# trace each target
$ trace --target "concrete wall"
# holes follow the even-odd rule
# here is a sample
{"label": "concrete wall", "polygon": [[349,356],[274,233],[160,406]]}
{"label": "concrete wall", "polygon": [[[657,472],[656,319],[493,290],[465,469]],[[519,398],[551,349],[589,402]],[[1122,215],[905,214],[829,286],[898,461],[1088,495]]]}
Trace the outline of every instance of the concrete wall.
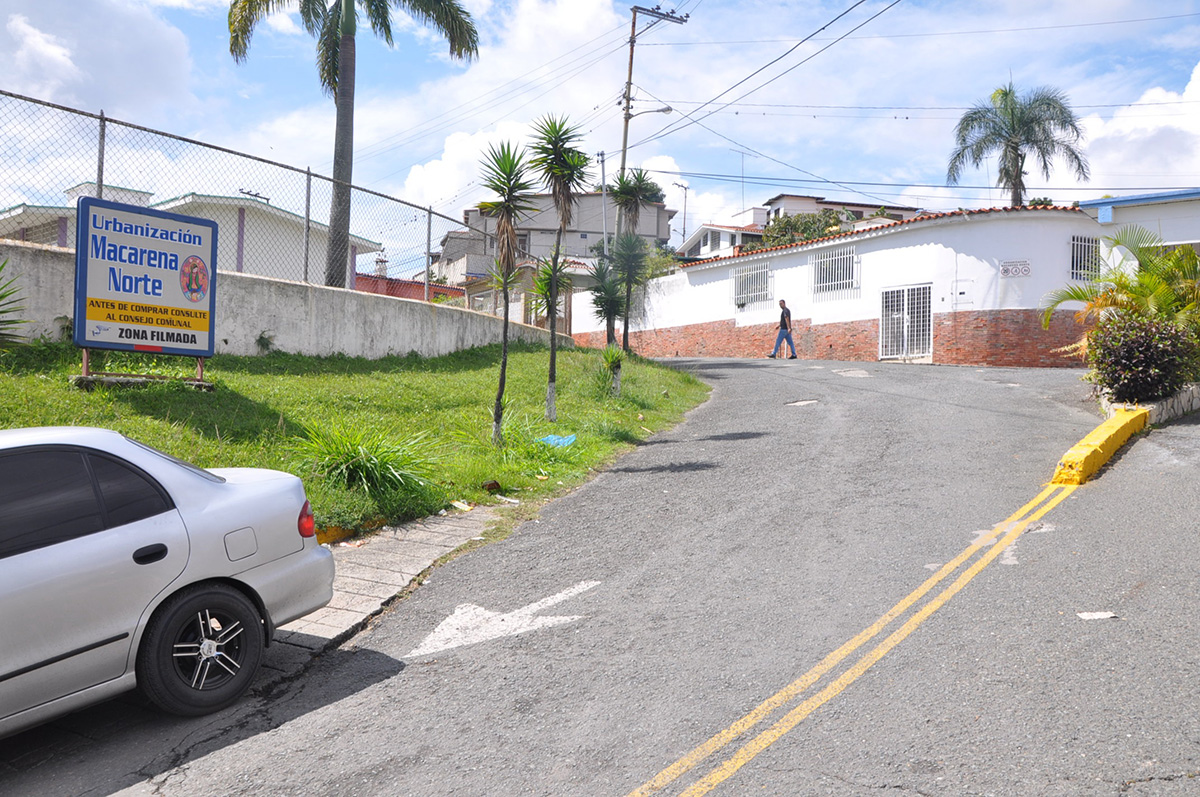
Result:
{"label": "concrete wall", "polygon": [[[239,355],[260,354],[256,341],[264,334],[272,339],[274,348],[288,352],[321,356],[339,353],[370,358],[415,352],[423,356],[436,356],[500,341],[502,318],[463,309],[399,298],[219,271],[216,283],[216,352]],[[27,337],[59,336],[59,317],[73,317],[75,261],[74,250],[2,240],[0,244],[0,261],[9,260],[4,276],[16,278],[29,324],[24,331]],[[548,331],[510,322],[510,340],[548,343]],[[570,346],[572,338],[559,335],[560,341]]]}
{"label": "concrete wall", "polygon": [[[1101,223],[1102,235],[1111,236],[1123,227],[1132,224],[1140,226],[1158,235],[1164,243],[1172,245],[1200,243],[1200,200],[1185,201],[1130,205],[1117,205],[1112,208],[1112,222]],[[1096,216],[1096,209],[1090,207],[1088,211],[1092,216]]]}

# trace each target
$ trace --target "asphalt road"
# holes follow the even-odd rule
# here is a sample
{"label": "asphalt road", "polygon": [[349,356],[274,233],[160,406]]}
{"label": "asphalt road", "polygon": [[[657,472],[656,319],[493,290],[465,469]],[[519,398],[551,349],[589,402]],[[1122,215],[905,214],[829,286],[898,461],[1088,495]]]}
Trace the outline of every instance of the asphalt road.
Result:
{"label": "asphalt road", "polygon": [[[266,697],[207,720],[116,720],[104,743],[79,753],[65,740],[43,763],[0,776],[4,794],[442,795],[813,794],[1060,795],[1185,794],[1200,780],[1194,525],[1200,426],[1183,421],[1137,440],[1095,480],[1073,491],[1042,492],[1060,455],[1100,422],[1079,371],[952,368],[902,365],[723,360],[684,363],[714,385],[713,398],[673,431],[657,436],[505,540],[455,560],[366,631]],[[502,630],[530,630],[487,640],[467,628],[436,652],[429,637],[450,617],[479,619],[487,610]],[[1082,620],[1085,612],[1112,612],[1110,619]]]}

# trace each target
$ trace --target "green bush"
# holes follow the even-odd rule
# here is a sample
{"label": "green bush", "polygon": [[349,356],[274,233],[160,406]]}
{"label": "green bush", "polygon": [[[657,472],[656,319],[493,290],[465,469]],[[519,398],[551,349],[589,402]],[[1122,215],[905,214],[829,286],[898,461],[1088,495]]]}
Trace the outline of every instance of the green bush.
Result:
{"label": "green bush", "polygon": [[17,332],[21,325],[27,323],[26,319],[19,318],[18,313],[24,312],[24,307],[21,303],[15,277],[5,280],[4,275],[4,270],[9,261],[5,260],[0,263],[0,349],[11,347],[23,339]]}
{"label": "green bush", "polygon": [[1149,401],[1171,395],[1196,376],[1199,351],[1195,334],[1190,329],[1168,321],[1151,319],[1127,313],[1122,313],[1102,320],[1088,336],[1087,360],[1097,384],[1111,394],[1113,400],[1124,402]]}
{"label": "green bush", "polygon": [[366,493],[376,504],[383,515],[395,519],[431,514],[445,505],[444,493],[432,480],[437,449],[427,433],[419,433],[400,439],[378,430],[342,426],[320,427],[307,423],[304,427],[306,436],[295,443],[296,452],[311,464],[315,472],[337,484]]}

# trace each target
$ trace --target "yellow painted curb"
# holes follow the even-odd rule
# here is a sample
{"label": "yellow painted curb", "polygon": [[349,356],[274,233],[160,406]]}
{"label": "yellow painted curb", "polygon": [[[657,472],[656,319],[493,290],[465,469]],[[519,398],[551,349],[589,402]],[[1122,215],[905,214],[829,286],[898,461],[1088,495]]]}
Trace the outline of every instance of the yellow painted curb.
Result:
{"label": "yellow painted curb", "polygon": [[1113,415],[1065,453],[1057,467],[1051,483],[1057,485],[1081,485],[1093,476],[1128,440],[1131,436],[1146,427],[1149,416],[1149,410],[1142,408],[1127,409],[1117,408]]}

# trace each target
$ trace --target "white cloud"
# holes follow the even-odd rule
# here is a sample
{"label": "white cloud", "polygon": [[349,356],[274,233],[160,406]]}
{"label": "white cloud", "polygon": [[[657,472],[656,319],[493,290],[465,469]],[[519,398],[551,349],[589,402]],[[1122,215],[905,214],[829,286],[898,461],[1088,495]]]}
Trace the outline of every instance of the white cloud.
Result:
{"label": "white cloud", "polygon": [[64,41],[31,25],[27,17],[20,14],[13,14],[8,17],[6,29],[16,46],[11,55],[13,70],[9,75],[10,85],[16,91],[51,100],[60,99],[64,86],[79,82],[82,72],[73,61],[71,51]]}
{"label": "white cloud", "polygon": [[304,36],[306,33],[296,20],[292,12],[282,11],[269,15],[264,21],[270,29],[279,34],[294,36]]}

